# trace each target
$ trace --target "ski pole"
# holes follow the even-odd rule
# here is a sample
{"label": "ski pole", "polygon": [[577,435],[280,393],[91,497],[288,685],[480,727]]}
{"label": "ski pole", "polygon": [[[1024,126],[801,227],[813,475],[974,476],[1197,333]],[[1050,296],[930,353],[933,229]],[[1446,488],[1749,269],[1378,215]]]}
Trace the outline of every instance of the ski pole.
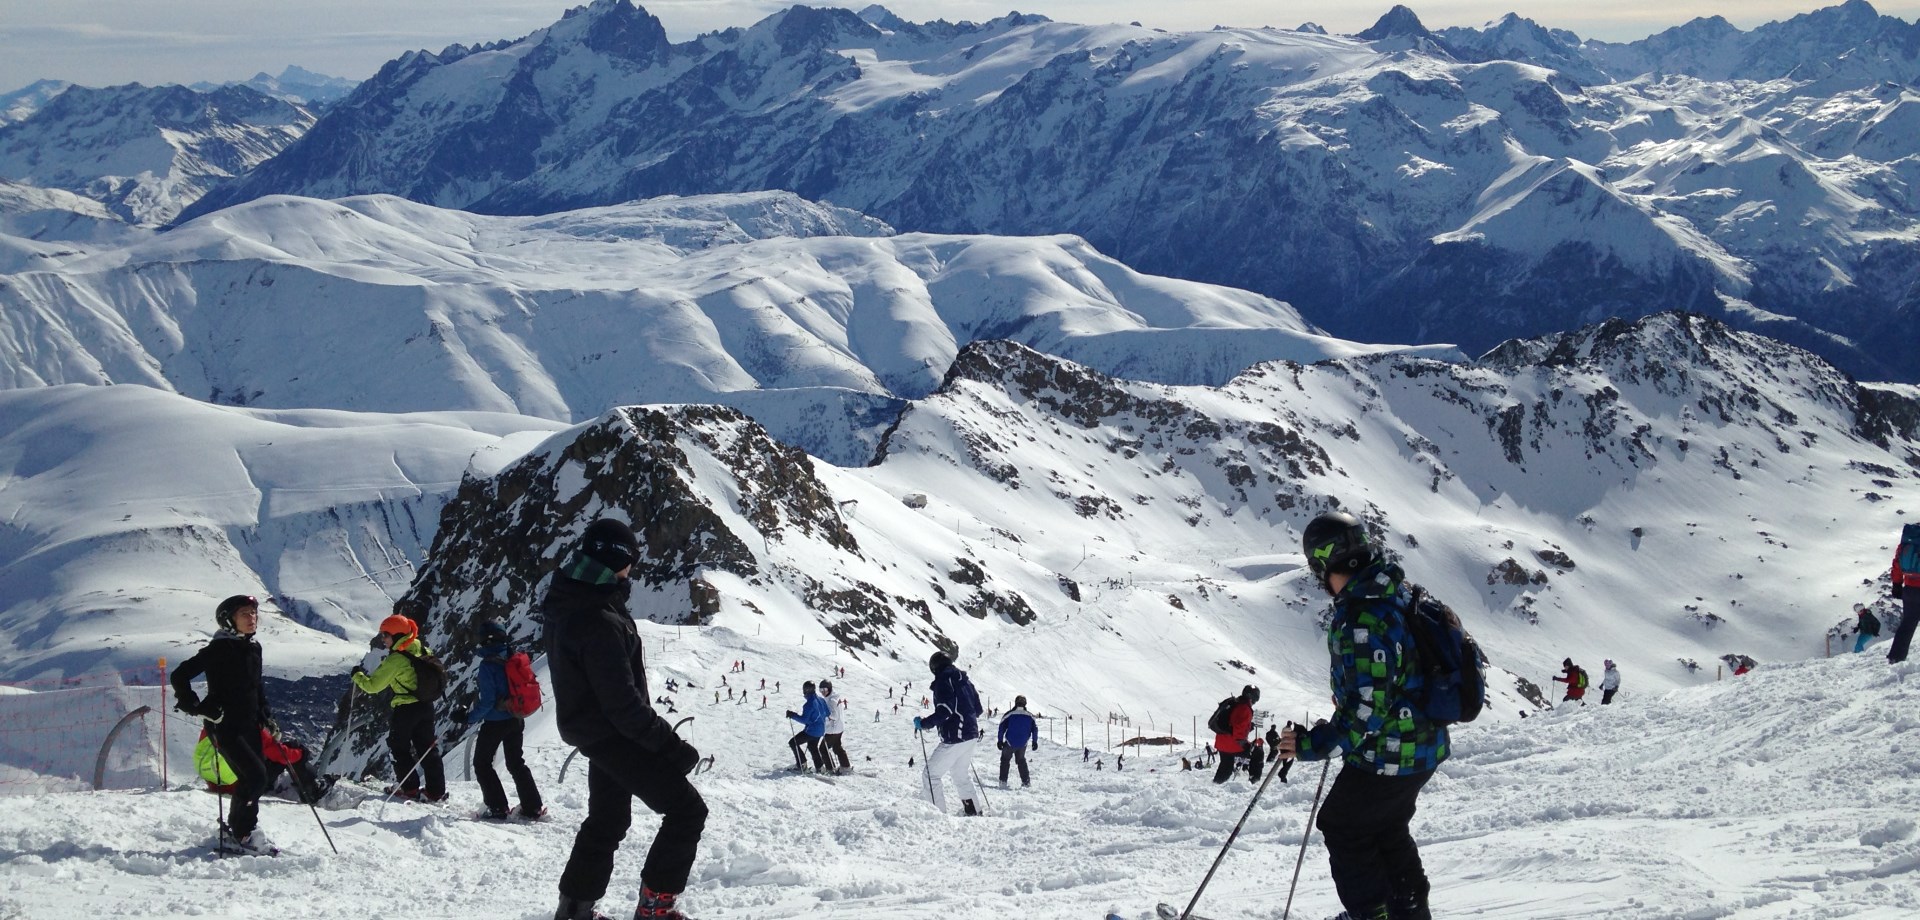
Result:
{"label": "ski pole", "polygon": [[1290,909],[1307,847],[1317,816],[1317,812],[1325,786],[1327,774],[1332,761],[1329,757],[1323,764],[1323,770],[1319,786],[1316,791],[1303,838],[1283,915],[1284,920],[1290,915]]}
{"label": "ski pole", "polygon": [[[309,787],[301,791],[306,793],[310,809],[333,853],[339,856],[337,847],[333,842],[327,827],[317,811],[317,801],[319,797],[317,788]],[[287,769],[296,789],[301,789],[303,785],[298,771],[293,764],[287,764]]]}
{"label": "ski pole", "polygon": [[1270,771],[1257,790],[1242,816],[1232,829],[1225,843],[1187,906],[1179,915],[1180,920],[1190,920],[1194,908],[1242,828],[1267,786],[1277,775],[1283,782],[1294,761],[1290,759],[1285,761],[1279,770]]}
{"label": "ski pole", "polygon": [[[224,817],[224,787],[219,783],[222,760],[214,731],[207,730],[206,735],[214,755],[213,771],[214,775],[213,783],[216,793],[217,835],[217,849],[224,844],[228,832]],[[212,727],[203,721],[204,730]]]}
{"label": "ski pole", "polygon": [[934,795],[933,784],[930,771],[930,761],[923,732],[916,731],[916,736],[919,740],[923,751],[922,760],[923,771],[926,781],[930,803],[940,807]]}
{"label": "ski pole", "polygon": [[981,811],[983,814],[989,809],[990,803],[987,796],[985,784],[980,780],[976,766],[970,762],[969,765],[977,789],[981,798]]}

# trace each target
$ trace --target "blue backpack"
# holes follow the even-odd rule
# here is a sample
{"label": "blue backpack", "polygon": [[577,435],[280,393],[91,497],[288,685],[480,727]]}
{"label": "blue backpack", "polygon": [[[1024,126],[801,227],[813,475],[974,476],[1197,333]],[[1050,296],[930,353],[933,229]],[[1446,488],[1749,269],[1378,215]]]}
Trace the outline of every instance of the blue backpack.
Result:
{"label": "blue backpack", "polygon": [[1477,643],[1464,629],[1457,615],[1443,602],[1433,597],[1418,585],[1409,585],[1409,594],[1404,613],[1407,626],[1414,642],[1414,667],[1421,678],[1419,686],[1407,690],[1407,698],[1431,720],[1442,725],[1470,722],[1477,718],[1485,702],[1486,686],[1483,657]]}
{"label": "blue backpack", "polygon": [[1910,523],[1904,525],[1897,555],[1897,560],[1903,573],[1907,575],[1920,574],[1920,524]]}

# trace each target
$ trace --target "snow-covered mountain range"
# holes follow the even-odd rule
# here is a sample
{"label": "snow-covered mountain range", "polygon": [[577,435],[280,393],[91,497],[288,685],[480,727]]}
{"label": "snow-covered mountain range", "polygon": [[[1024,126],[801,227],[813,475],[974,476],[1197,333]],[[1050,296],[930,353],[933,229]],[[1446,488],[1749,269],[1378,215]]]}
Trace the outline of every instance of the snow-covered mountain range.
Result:
{"label": "snow-covered mountain range", "polygon": [[381,193],[487,213],[532,214],[651,196],[780,188],[865,212],[906,231],[1076,235],[1141,271],[1234,285],[1284,299],[1334,334],[1371,341],[1455,341],[1477,351],[1505,339],[1678,307],[1708,313],[1810,348],[1867,379],[1920,379],[1920,312],[1912,308],[1920,266],[1918,26],[1878,15],[1862,0],[1744,32],[1706,19],[1625,46],[1588,42],[1517,19],[1437,36],[1401,7],[1357,38],[1263,28],[1174,33],[1123,25],[1069,25],[1017,14],[983,23],[909,23],[884,10],[787,9],[756,24],[674,45],[654,17],[624,0],[600,0],[527,37],[399,56],[324,116],[301,142],[193,206],[194,215],[275,192],[327,197]]}
{"label": "snow-covered mountain range", "polygon": [[[1220,384],[1251,364],[1282,358],[1306,362],[1382,349],[1321,336],[1286,305],[1248,292],[1139,274],[1072,237],[1018,238],[897,234],[879,221],[781,192],[648,201],[531,218],[484,217],[382,196],[328,202],[294,198],[259,199],[117,248],[69,241],[16,243],[15,274],[0,275],[0,318],[15,334],[0,338],[0,387],[137,382],[225,405],[382,411],[484,410],[576,423],[626,403],[721,401],[747,410],[781,438],[838,463],[864,465],[903,401],[933,392],[959,348],[976,339],[1007,338],[1132,378],[1182,384]],[[1460,356],[1448,347],[1422,347],[1422,354]]]}
{"label": "snow-covered mountain range", "polygon": [[300,105],[317,112],[347,96],[358,85],[357,81],[316,72],[294,65],[289,65],[276,75],[262,71],[247,80],[222,83],[202,82],[191,84],[190,88],[202,92],[212,92],[226,86],[245,86],[267,95]]}
{"label": "snow-covered mountain range", "polygon": [[17,90],[0,93],[0,126],[23,120],[44,105],[47,101],[63,92],[72,85],[69,81],[41,79]]}
{"label": "snow-covered mountain range", "polygon": [[220,181],[245,174],[292,143],[314,123],[314,115],[304,107],[243,86],[223,86],[203,92],[177,85],[148,86],[132,84],[103,88],[69,86],[48,97],[21,120],[0,124],[0,179],[71,192],[102,203],[119,219],[141,226],[162,226]]}

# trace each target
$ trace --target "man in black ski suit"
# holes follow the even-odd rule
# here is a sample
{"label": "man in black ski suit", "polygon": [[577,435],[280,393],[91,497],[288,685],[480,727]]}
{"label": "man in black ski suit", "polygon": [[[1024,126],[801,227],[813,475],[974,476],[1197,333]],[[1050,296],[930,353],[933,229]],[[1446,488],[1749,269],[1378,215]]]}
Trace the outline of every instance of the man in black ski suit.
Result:
{"label": "man in black ski suit", "polygon": [[663,818],[642,868],[640,901],[634,917],[687,920],[675,903],[685,887],[709,810],[687,776],[700,760],[696,749],[677,736],[668,722],[651,707],[642,645],[627,603],[630,590],[629,571],[639,555],[637,537],[625,523],[604,517],[589,525],[571,559],[555,574],[543,603],[557,726],[563,739],[588,758],[589,807],[559,882],[559,905],[554,920],[594,920],[594,904],[606,893],[616,852],[631,824],[631,799],[636,797]]}
{"label": "man in black ski suit", "polygon": [[[258,602],[253,596],[236,595],[223,600],[216,609],[217,632],[202,650],[178,665],[169,677],[179,711],[201,718],[219,756],[225,760],[235,777],[231,807],[226,824],[219,829],[219,850],[259,855],[278,854],[264,834],[256,832],[260,798],[267,790],[270,774],[262,748],[262,727],[278,736],[262,687],[262,651],[254,636],[258,622]],[[208,691],[204,700],[192,689],[191,681],[204,674]]]}

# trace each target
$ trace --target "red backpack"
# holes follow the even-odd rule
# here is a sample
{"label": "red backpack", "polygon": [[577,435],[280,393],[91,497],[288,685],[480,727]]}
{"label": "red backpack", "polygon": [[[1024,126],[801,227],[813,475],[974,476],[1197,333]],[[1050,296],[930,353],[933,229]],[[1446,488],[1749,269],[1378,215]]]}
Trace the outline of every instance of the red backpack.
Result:
{"label": "red backpack", "polygon": [[508,712],[517,718],[527,718],[542,706],[542,688],[532,668],[529,656],[524,652],[515,652],[507,658],[504,668],[508,686],[508,695],[501,705]]}

